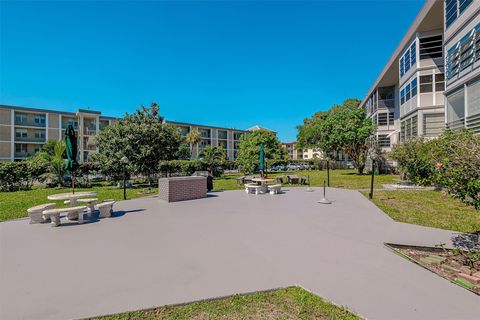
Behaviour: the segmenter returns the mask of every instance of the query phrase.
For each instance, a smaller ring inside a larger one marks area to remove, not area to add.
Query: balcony
[[[45,137],[41,138],[31,137],[15,137],[15,139],[13,140],[20,142],[29,142],[38,143],[42,143],[46,142],[46,138]]]
[[[393,109],[395,106],[395,99],[378,99],[378,108],[389,109]]]
[[[96,129],[88,128],[84,128],[84,135],[92,135],[92,136],[96,135]]]
[[[15,125],[22,126],[27,126],[36,127],[45,128],[45,123],[38,123],[34,121],[24,120],[15,119]]]
[[[74,130],[78,130],[78,124],[77,122],[73,123],[69,122],[62,122],[62,129],[66,129],[70,123],[71,125],[72,123]]]
[[[27,152],[15,152],[14,155],[15,158],[25,158],[30,156],[33,155]]]
[[[460,118],[460,119],[453,121],[447,123],[447,128],[451,130],[457,130],[465,128],[465,118]]]

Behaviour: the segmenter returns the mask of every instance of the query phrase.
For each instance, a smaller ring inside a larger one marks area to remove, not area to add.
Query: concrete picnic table
[[[47,198],[50,200],[69,200],[70,202],[70,207],[76,207],[77,205],[77,200],[81,198],[92,197],[97,195],[97,193],[92,191],[84,191],[86,192],[66,193],[57,194],[49,195]]]
[[[261,191],[265,193],[268,191],[268,186],[267,186],[269,182],[275,182],[275,179],[271,178],[253,178],[252,181],[257,183],[258,184],[262,187]]]

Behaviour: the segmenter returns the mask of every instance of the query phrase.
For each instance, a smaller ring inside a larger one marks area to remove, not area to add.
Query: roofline
[[[54,113],[65,115],[74,116],[79,112],[82,113],[89,113],[93,114],[98,115],[102,118],[111,119],[116,119],[118,118],[107,116],[101,115],[101,112],[99,111],[84,109],[78,109],[76,112],[62,111],[48,109],[38,108],[25,107],[21,106],[6,105],[0,104],[0,108],[19,110],[35,112]]]
[[[189,126],[202,127],[219,129],[230,130],[238,131],[244,133],[248,131],[246,130],[234,128],[230,128],[224,127],[214,126],[199,124],[189,123],[185,122],[181,122],[175,121],[165,120],[165,123],[169,124],[180,125]]]
[[[426,2],[418,14],[405,35],[397,46],[395,50],[375,81],[365,96],[360,105],[363,106],[370,95],[375,89],[380,81],[381,80],[397,58],[399,57],[403,50],[403,49],[410,40],[415,33],[420,24],[428,13],[433,7],[437,0],[427,0]]]

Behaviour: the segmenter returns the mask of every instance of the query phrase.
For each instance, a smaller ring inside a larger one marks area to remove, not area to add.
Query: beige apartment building
[[[303,151],[300,149],[299,151],[296,147],[297,142],[284,142],[282,143],[281,144],[282,148],[284,148],[287,154],[289,160],[299,160],[303,159]]]
[[[76,112],[63,112],[50,110],[0,105],[0,161],[11,161],[23,159],[33,155],[38,152],[46,141],[63,139],[65,130],[68,124],[72,124],[77,134],[80,162],[86,161],[90,154],[98,151],[95,142],[95,136],[107,126],[115,122],[117,118],[104,116],[99,111],[80,109]],[[269,130],[259,126],[255,126],[246,130],[240,130],[236,129],[169,121],[164,121],[177,127],[181,130],[182,136],[186,136],[191,130],[196,129],[202,134],[201,142],[194,146],[191,146],[192,158],[197,158],[203,148],[208,145],[217,146],[222,146],[226,151],[228,159],[236,159],[239,147],[240,137],[244,134],[257,130]]]

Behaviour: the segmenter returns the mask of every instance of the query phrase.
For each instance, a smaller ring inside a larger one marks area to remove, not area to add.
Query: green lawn
[[[320,320],[333,319],[361,319],[343,308],[338,307],[298,287],[293,287],[274,291],[243,295],[237,295],[223,299],[198,302],[179,306],[166,307],[162,307],[147,311],[141,311],[131,312],[96,318],[98,320],[112,320],[153,319],[157,320],[166,319],[184,320],[191,319],[195,320],[236,319],[254,319],[258,320],[283,319],[315,319]]]
[[[330,170],[330,186],[335,187],[351,189],[366,189],[370,188],[370,183],[371,175],[358,175],[355,170]],[[311,186],[323,186],[323,181],[327,179],[327,170],[309,170],[307,171],[298,171],[287,173],[270,173],[268,177],[274,177],[287,174],[296,174],[302,176],[309,176],[310,178]],[[244,188],[236,183],[236,178],[242,175],[240,174],[233,175],[225,175],[222,177],[214,180],[214,190],[232,190],[240,189]],[[375,178],[374,188],[382,188],[382,184],[389,184],[393,183],[395,179],[399,179],[399,175],[377,175]]]
[[[416,190],[414,191],[375,191],[373,202],[388,215],[397,221],[438,228],[471,233],[480,231],[480,211],[476,210],[472,207],[468,207],[458,200],[450,196],[437,191]],[[363,195],[368,196],[366,192]]]
[[[71,192],[71,188],[54,188],[36,187],[31,190],[26,191],[8,192],[0,192],[0,221],[3,221],[28,216],[27,211],[28,208],[44,203],[52,202],[56,202],[58,207],[63,206],[63,201],[52,201],[47,199],[48,195],[67,192]],[[115,186],[98,185],[91,188],[83,189],[79,188],[78,191],[93,191],[97,192],[99,201],[107,199],[123,200],[123,189],[116,188]],[[142,191],[146,191],[141,188],[135,188],[131,189],[127,189],[127,199],[136,198],[147,195]],[[156,188],[151,191],[157,192]]]

